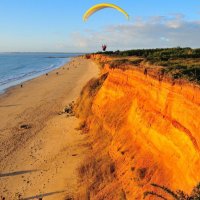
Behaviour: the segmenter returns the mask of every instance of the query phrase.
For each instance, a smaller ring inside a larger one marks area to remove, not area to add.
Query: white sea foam
[[[29,80],[38,76],[46,73],[61,66],[70,60],[70,58],[81,54],[75,54],[53,53],[1,53],[0,56],[0,93],[2,93],[6,89],[10,87],[21,83],[25,81]]]

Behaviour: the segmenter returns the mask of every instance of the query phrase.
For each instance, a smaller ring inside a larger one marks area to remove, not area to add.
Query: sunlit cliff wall
[[[148,190],[154,190],[150,184],[154,183],[168,187],[174,190],[182,190],[189,193],[195,185],[200,181],[200,91],[199,87],[188,84],[171,84],[171,83],[157,80],[136,70],[131,70],[109,69],[108,64],[102,72],[108,72],[107,78],[97,93],[92,101],[91,118],[88,116],[88,125],[91,135],[93,129],[96,125],[97,120],[102,123],[102,129],[112,137],[108,147],[108,151],[109,155],[115,164],[115,168],[116,179],[120,184],[124,192],[127,199],[142,199],[144,192]],[[106,192],[111,194],[116,192],[110,188],[109,190],[101,190],[99,195]],[[97,57],[104,60],[107,58]],[[101,135],[102,139],[105,136]]]

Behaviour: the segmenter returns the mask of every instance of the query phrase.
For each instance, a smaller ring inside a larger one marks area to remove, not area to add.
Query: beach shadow
[[[24,198],[21,199],[23,200],[29,200],[43,198],[49,196],[55,195],[58,194],[66,192],[64,191],[55,191],[57,192],[52,192],[38,195],[30,197]]]
[[[22,104],[12,104],[10,105],[0,105],[0,108],[13,107],[15,107],[20,105]]]
[[[0,173],[0,178],[7,177],[11,177],[9,176],[13,177],[11,176],[16,176],[24,174],[32,173],[37,171],[39,170],[27,170],[25,171],[19,171],[7,173]]]

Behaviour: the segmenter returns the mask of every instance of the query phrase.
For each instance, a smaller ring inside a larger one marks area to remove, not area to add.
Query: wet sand
[[[80,123],[79,120],[72,116],[68,117],[67,114],[60,114],[68,104],[77,99],[83,86],[93,77],[98,75],[98,67],[93,62],[80,58],[75,58],[69,63],[58,69],[48,73],[48,76],[44,75],[24,83],[22,88],[18,85],[9,90],[4,94],[0,96],[0,195],[10,200],[19,198],[28,200],[31,199],[36,199],[42,196],[46,199],[51,200],[59,200],[75,197],[78,190],[78,178],[77,169],[85,157],[89,150],[86,136],[76,129]]]

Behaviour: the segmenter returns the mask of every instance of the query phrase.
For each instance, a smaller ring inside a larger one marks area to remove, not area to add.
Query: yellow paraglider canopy
[[[107,3],[100,3],[102,4],[97,4],[92,7],[88,10],[86,11],[83,17],[83,20],[86,21],[87,21],[90,16],[94,13],[102,9],[107,8],[112,8],[117,10],[125,15],[128,20],[129,18],[129,17],[128,13],[118,6],[113,4]]]

